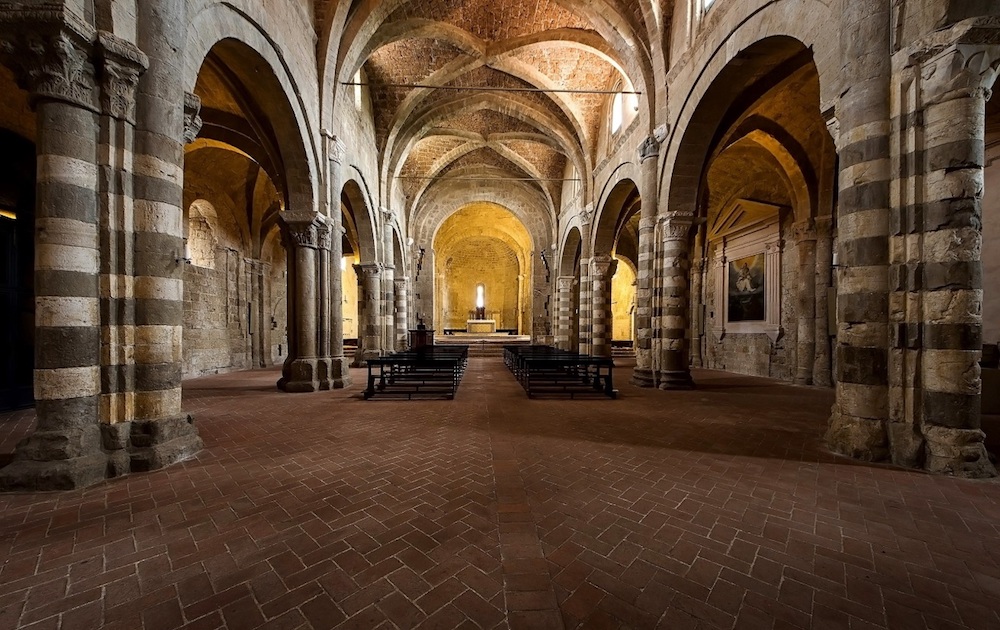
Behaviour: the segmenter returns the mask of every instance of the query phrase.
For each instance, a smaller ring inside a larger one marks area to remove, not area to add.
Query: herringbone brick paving
[[[274,370],[202,378],[185,383],[185,407],[196,416],[207,447],[194,459],[166,470],[115,480],[77,493],[0,495],[0,628],[453,628],[1000,628],[1000,486],[864,465],[826,454],[821,443],[832,392],[713,372],[696,372],[699,390],[673,393],[634,389],[619,378],[620,400],[528,400],[497,359],[473,359],[455,401],[360,401],[361,373],[355,371],[355,386],[344,391],[289,395],[276,392]],[[4,447],[25,427],[23,413],[0,418]]]

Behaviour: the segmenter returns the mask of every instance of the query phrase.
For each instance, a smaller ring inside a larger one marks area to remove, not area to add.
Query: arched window
[[[476,288],[476,308],[481,309],[485,308],[485,288],[483,284],[479,284]]]
[[[702,11],[707,12],[714,2],[714,0],[702,0]]]
[[[612,135],[617,134],[620,130],[622,126],[624,118],[624,94],[619,91],[613,96],[611,111],[611,125],[610,130]],[[622,89],[620,85],[618,89]]]
[[[354,97],[355,106],[359,111],[362,106],[362,78],[361,69],[359,68],[353,79]]]

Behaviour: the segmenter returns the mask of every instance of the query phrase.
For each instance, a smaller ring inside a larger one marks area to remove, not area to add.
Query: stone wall
[[[488,318],[495,318],[497,327],[519,329],[518,316],[519,299],[518,290],[518,276],[521,272],[517,256],[511,248],[497,239],[472,237],[457,243],[450,249],[437,253],[437,302],[439,315],[435,324],[440,328],[465,328],[471,310],[475,308],[476,286],[482,284],[485,288],[485,306]]]

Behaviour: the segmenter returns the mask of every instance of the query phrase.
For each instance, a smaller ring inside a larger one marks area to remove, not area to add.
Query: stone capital
[[[299,212],[287,211],[280,214],[281,221],[285,228],[283,232],[287,237],[288,244],[295,247],[321,249],[321,231],[326,230],[329,239],[329,231],[325,217],[314,212]]]
[[[63,24],[25,19],[24,14],[19,14],[20,20],[0,25],[0,61],[12,70],[19,85],[28,91],[33,105],[41,100],[61,101],[99,113],[95,67],[91,57],[93,50],[93,38]],[[5,16],[0,10],[0,20]]]
[[[382,265],[379,263],[363,263],[352,265],[360,281],[367,278],[377,277],[383,269]]]
[[[661,143],[655,136],[651,135],[645,138],[638,148],[638,155],[640,163],[645,162],[646,160],[658,158]]]
[[[815,221],[811,218],[810,218],[797,222],[792,225],[793,235],[794,240],[798,243],[800,242],[815,241],[817,238],[817,230]]]
[[[339,164],[343,164],[346,157],[346,143],[339,137],[335,135],[330,135],[328,148],[329,152],[329,161]]]
[[[591,260],[592,277],[596,281],[610,280],[617,270],[618,260],[609,255],[596,255]]]
[[[694,223],[694,217],[688,214],[670,213],[658,217],[661,229],[661,237],[663,241],[687,240],[690,235],[691,229]]]
[[[990,99],[991,87],[996,80],[1000,61],[1000,45],[969,44],[957,43],[923,60],[920,66],[922,94],[924,106],[961,98],[977,98]]]
[[[817,239],[829,240],[833,235],[833,218],[830,214],[822,217],[818,217],[814,219],[816,235]]]
[[[139,78],[148,67],[149,63],[147,56],[133,44],[101,30],[98,34],[98,53],[102,61],[101,74],[101,106],[103,114],[135,124],[136,93]]]
[[[393,282],[395,286],[397,291],[407,289],[408,279],[404,277],[399,278],[394,278]]]
[[[183,135],[185,143],[191,143],[196,139],[201,129],[203,122],[200,113],[202,104],[200,97],[192,93],[185,93],[184,104],[184,128]]]
[[[330,221],[324,219],[317,225],[317,239],[318,249],[326,251],[330,251],[332,248],[333,236],[334,231]]]
[[[562,292],[569,292],[571,289],[576,279],[575,276],[560,276],[556,278],[557,291]]]

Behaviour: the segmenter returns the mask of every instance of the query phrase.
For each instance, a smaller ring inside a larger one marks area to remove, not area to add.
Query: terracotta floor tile
[[[296,395],[276,392],[274,369],[207,377],[184,383],[185,409],[195,416],[206,447],[195,458],[166,470],[110,481],[76,493],[0,495],[0,628],[296,628],[300,627],[555,628],[996,628],[1000,617],[1000,484],[950,479],[834,457],[822,445],[833,392],[716,372],[695,371],[699,389],[687,392],[642,391],[627,384],[628,366],[619,369],[619,400],[529,400],[497,359],[473,359],[455,401],[362,401],[362,372],[354,371],[355,385],[345,390]],[[30,410],[0,416],[0,461],[35,422]]]

